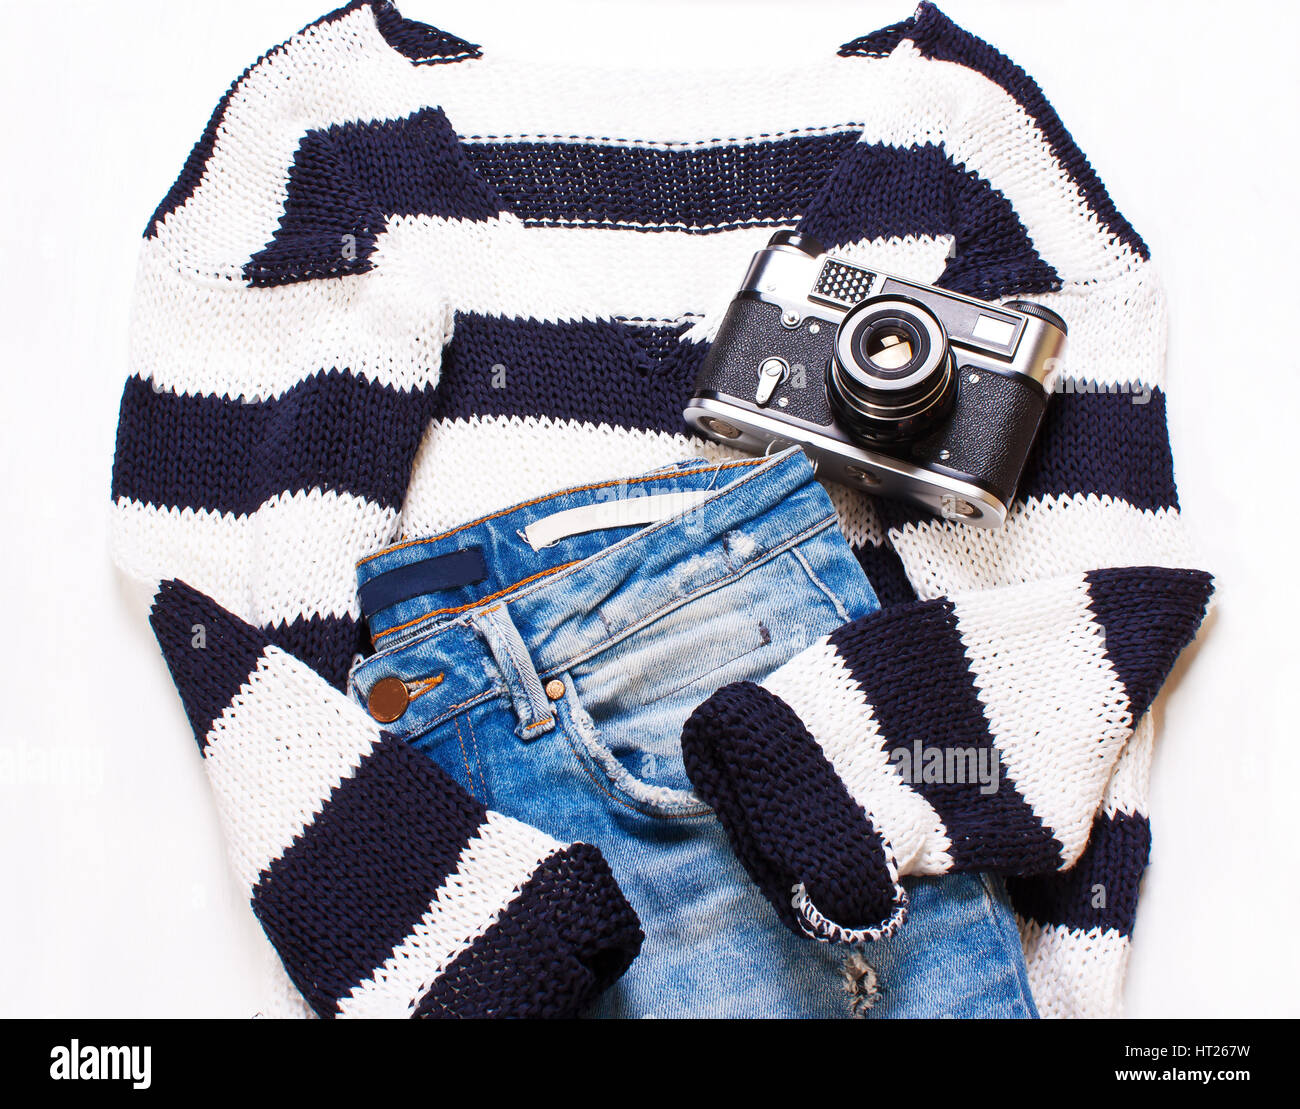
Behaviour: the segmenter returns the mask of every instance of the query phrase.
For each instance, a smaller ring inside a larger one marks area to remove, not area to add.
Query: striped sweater
[[[760,687],[723,690],[694,716],[683,742],[699,787],[714,802],[747,866],[794,926],[837,939],[893,916],[897,876],[974,865],[1010,872],[1038,1008],[1054,1015],[1115,1011],[1148,837],[1144,789],[1153,736],[1145,708],[1198,619],[1209,588],[1204,575],[1159,570],[1195,565],[1181,527],[1164,413],[1164,299],[1143,241],[1123,217],[1035,84],[1011,62],[924,3],[910,19],[827,51],[823,62],[786,74],[629,73],[508,58],[402,16],[385,0],[355,0],[270,50],[232,84],[144,232],[112,483],[114,556],[128,574],[159,584],[151,620],[197,737],[240,880],[296,991],[315,1014],[566,1015],[578,1012],[636,957],[639,926],[594,847],[565,844],[478,806],[432,765],[389,737],[342,692],[361,641],[354,562],[382,547],[560,487],[728,451],[689,437],[680,416],[697,369],[750,256],[778,228],[797,226],[846,256],[981,298],[1031,297],[1070,323],[1069,366],[1005,529],[967,530],[834,488],[843,530],[886,605],[876,622],[844,629]],[[945,720],[972,744],[1002,751],[1004,784],[971,814],[923,787],[899,789],[876,764],[912,740],[953,745]],[[827,823],[795,835],[776,809],[762,822],[779,750],[792,752],[788,782]],[[916,634],[935,647],[935,672],[880,661]],[[778,830],[758,851],[747,838],[755,822]],[[935,678],[914,725],[915,684]],[[1112,883],[1104,912],[1091,908],[1096,884]],[[998,659],[1029,660],[1009,678]],[[749,786],[728,767],[753,765]]]

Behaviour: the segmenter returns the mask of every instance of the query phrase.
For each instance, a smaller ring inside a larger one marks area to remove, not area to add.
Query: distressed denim
[[[358,565],[359,594],[377,652],[354,666],[349,691],[364,706],[380,680],[400,678],[410,702],[385,727],[428,755],[486,805],[565,840],[599,846],[643,924],[647,939],[633,967],[592,1009],[591,1016],[646,1017],[1035,1016],[1015,921],[999,881],[973,874],[910,882],[911,916],[897,935],[859,950],[817,943],[788,931],[737,862],[718,821],[693,793],[681,758],[680,728],[693,708],[723,683],[761,679],[817,638],[879,607],[874,592],[840,531],[832,504],[801,451],[789,450],[771,457],[724,463],[690,460],[639,477],[569,489],[490,515],[439,536],[395,545]],[[603,504],[604,526],[533,547],[528,529],[557,512]],[[645,523],[643,497],[696,498],[657,523]]]

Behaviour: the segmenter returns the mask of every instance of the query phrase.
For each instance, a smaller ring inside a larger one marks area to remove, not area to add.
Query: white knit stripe
[[[719,444],[685,435],[546,418],[477,416],[467,419],[431,421],[417,455],[401,519],[402,539],[432,536],[489,512],[572,486],[638,476],[656,468],[696,457],[719,462],[752,457]],[[882,543],[884,532],[872,503],[839,485],[827,487],[848,541],[855,546]],[[478,468],[465,469],[455,464],[472,457],[512,459],[514,463],[485,472]]]
[[[179,578],[247,622],[262,626],[314,616],[357,616],[355,560],[380,549],[395,533],[397,513],[358,496],[318,490],[276,495],[248,516],[205,510],[166,508],[119,498],[111,510],[110,532],[113,556],[124,572],[143,581]]]
[[[534,418],[478,416],[467,419],[431,421],[417,455],[401,519],[401,536],[409,539],[436,534],[492,511],[573,486],[637,476],[667,464],[698,457],[721,461],[751,457],[720,445],[681,434],[617,428],[583,422]],[[511,459],[510,464],[486,469],[453,465],[457,461],[473,457]]]
[[[390,217],[370,259],[400,287],[438,292],[459,311],[499,317],[552,321],[623,318],[675,320],[692,316],[704,317],[685,337],[693,341],[711,338],[755,253],[767,244],[771,227],[737,228],[705,236],[620,229],[528,226],[510,212],[490,220],[474,221],[427,216]],[[909,277],[932,278],[940,274],[950,239],[908,236],[851,243],[844,253]],[[449,267],[448,259],[473,258],[474,266]]]
[[[350,277],[259,289],[228,281],[197,282],[177,271],[157,240],[144,241],[137,282],[129,363],[131,371],[177,393],[266,400],[325,370],[336,369],[404,391],[437,384],[442,349],[453,333],[454,310],[514,319],[560,320],[617,319],[697,320],[682,340],[711,341],[753,255],[769,239],[770,227],[733,229],[705,237],[634,231],[526,227],[515,215],[483,222],[416,217],[394,219],[378,238],[371,271]],[[848,243],[841,255],[915,280],[932,282],[943,270],[952,237],[904,237]],[[448,258],[473,257],[474,267],[449,266]]]
[[[737,139],[810,128],[817,132],[861,121],[864,141],[899,145],[943,141],[954,159],[1007,195],[1037,248],[1067,281],[1109,276],[1136,260],[1097,220],[1033,123],[1012,96],[985,76],[957,64],[924,59],[907,43],[887,59],[835,58],[828,53],[825,64],[801,64],[782,74],[768,67],[728,72],[723,82],[713,72],[584,67],[578,81],[573,67],[486,55],[482,59],[442,66],[414,66],[382,40],[367,9],[300,35],[254,69],[231,96],[201,183],[184,205],[169,216],[159,238],[176,258],[204,272],[237,278],[239,266],[271,239],[277,229],[294,154],[303,132],[351,120],[401,118],[429,105],[441,105],[457,132],[466,135],[551,135],[642,137],[656,142]],[[284,113],[280,88],[294,88],[294,113]],[[978,133],[971,133],[971,120],[983,121]]]
[[[992,531],[934,519],[890,533],[912,586],[923,599],[1034,580],[1069,576],[1099,567],[1145,565],[1181,568],[1198,564],[1177,509],[1144,510],[1108,496],[1078,494],[1037,498],[1015,505],[1004,527]]]
[[[530,227],[510,213],[488,221],[469,221],[427,216],[390,217],[371,257],[376,267],[394,271],[408,288],[420,285],[448,299],[458,310],[494,316],[560,321],[617,317],[673,319],[706,311],[735,294],[753,254],[767,243],[771,228],[753,226],[705,236],[609,229]],[[473,265],[448,264],[453,259],[473,259]]]
[[[731,146],[793,136],[859,130],[874,96],[888,95],[899,114],[899,89],[884,92],[888,83],[878,62],[835,58],[837,43],[828,42],[822,56],[781,67],[729,66],[724,69],[555,64],[542,60],[504,56],[485,47],[484,57],[441,85],[438,99],[458,133],[476,140],[486,137],[524,141],[545,140],[601,144],[612,138],[620,145],[683,148]],[[916,139],[921,129],[895,130]]]
[[[361,9],[327,25],[309,28],[253,67],[229,99],[199,186],[181,207],[167,216],[156,237],[178,263],[203,274],[239,280],[242,265],[273,238],[282,216],[290,167],[304,133],[345,121],[403,117],[417,109],[419,100],[433,92],[427,75],[389,47],[376,30],[371,10]],[[287,88],[295,90],[291,112],[282,92]]]
[[[1130,939],[1116,930],[1095,928],[1086,932],[1059,925],[1042,925],[1033,921],[1020,920],[1020,931],[1031,991],[1041,1017],[1056,1019],[1097,1019],[1114,1018],[1121,1015],[1124,976],[1131,945]]]
[[[268,647],[247,682],[209,729],[204,764],[226,832],[236,874],[250,891],[273,861],[279,858],[322,808],[332,791],[345,779],[352,777],[379,737],[373,721],[355,702],[328,686],[307,665],[276,647]]]
[[[921,794],[905,783],[889,760],[871,708],[836,649],[825,639],[799,653],[762,682],[763,686],[786,703],[798,715],[854,798],[866,809],[878,831],[889,841],[900,871],[909,874],[939,874],[952,866],[951,843],[942,819]]]
[[[886,543],[886,530],[880,518],[876,499],[862,495],[859,491],[840,484],[828,481],[823,483],[835,508],[842,532],[850,545],[856,548],[868,546],[878,547]]]
[[[767,229],[737,229],[702,238],[621,230],[597,232],[525,227],[513,216],[487,222],[439,221],[403,222],[397,239],[379,236],[379,268],[347,278],[259,289],[232,282],[210,282],[204,296],[195,296],[195,280],[178,272],[155,239],[143,242],[137,279],[129,361],[131,371],[177,393],[266,400],[325,370],[336,369],[404,391],[436,384],[442,348],[453,332],[453,307],[511,318],[591,319],[570,279],[539,286],[524,281],[512,261],[527,243],[523,261],[532,268],[555,266],[557,257],[550,245],[559,240],[579,273],[625,272],[620,266],[640,265],[641,271],[619,291],[605,288],[604,318],[699,318],[682,338],[711,342],[751,255],[766,239]],[[1165,303],[1152,269],[1144,262],[1109,283],[1036,295],[1034,299],[1062,313],[1072,323],[1064,376],[1105,386],[1127,383],[1151,387],[1163,382]],[[918,281],[933,282],[943,271],[952,237],[905,237],[848,243],[838,254]],[[487,251],[475,271],[490,294],[449,280],[442,251],[462,248],[467,237]]]
[[[881,95],[865,108],[863,141],[906,146],[913,142],[940,143],[952,160],[983,179],[1009,200],[1039,255],[1051,264],[1065,282],[1107,278],[1123,272],[1140,259],[1131,249],[1119,243],[1090,208],[1069,173],[1053,153],[1037,125],[1015,99],[983,75],[958,63],[927,60],[906,42],[894,54],[872,70]],[[961,113],[953,114],[952,105],[961,105]]]
[[[880,237],[847,242],[835,248],[835,256],[872,268],[876,268],[923,283],[933,283],[939,279],[948,265],[955,247],[955,237],[949,234],[934,236],[916,235]]]
[[[510,319],[529,316],[528,301],[545,319],[584,318],[564,283],[523,290],[516,308],[506,310],[519,284],[512,265],[484,267],[484,282],[495,286],[494,305],[476,304],[457,287],[428,295],[446,277],[433,274],[440,231],[433,229],[434,242],[415,245],[432,268],[422,278],[408,271],[423,265],[395,256],[391,264],[354,277],[265,288],[214,281],[204,296],[170,264],[156,240],[144,241],[137,280],[129,361],[131,371],[175,393],[259,400],[271,399],[329,368],[405,391],[437,384],[441,350],[453,333],[453,297],[465,311],[495,307]],[[708,237],[712,248],[697,259],[684,237],[612,230],[586,236],[574,246],[588,272],[602,272],[606,256],[636,251],[645,270],[625,301],[604,304],[608,318],[661,318],[665,303],[673,302],[670,318],[700,316],[682,339],[697,342],[712,341],[757,240],[751,228]],[[1128,383],[1149,387],[1162,383],[1164,359],[1164,302],[1146,264],[1101,288],[1071,288],[1034,297],[1072,321],[1064,376],[1104,386]],[[836,253],[919,281],[933,281],[943,270],[950,237],[864,240]],[[525,229],[512,217],[483,225],[444,220],[464,233],[503,239],[504,253],[541,231],[551,242],[558,229]],[[1141,314],[1102,311],[1110,300],[1146,303]],[[424,282],[420,296],[409,295],[412,280]],[[689,283],[697,301],[682,296]]]
[[[1166,378],[1167,302],[1159,275],[1149,262],[1139,261],[1106,281],[1066,284],[1060,291],[1037,293],[1028,298],[1058,312],[1068,324],[1068,343],[1062,372],[1066,378],[1106,385],[1135,384],[1149,388],[1164,387]]]
[[[1118,814],[1146,816],[1148,809],[1150,775],[1155,739],[1155,722],[1149,711],[1142,716],[1118,760],[1108,781],[1102,803],[1102,813],[1108,818]]]
[[[1133,723],[1126,691],[1105,653],[1104,630],[1092,619],[1086,580],[1072,578],[1032,583],[954,598],[953,604],[968,663],[1001,762],[1000,776],[1013,780],[1017,791],[1062,846],[1063,866],[1072,865],[1087,844],[1093,817]]]
[[[338,370],[403,391],[436,385],[442,350],[451,333],[452,313],[435,289],[411,290],[396,273],[380,269],[349,277],[256,289],[239,282],[204,280],[178,270],[158,240],[143,241],[135,289],[128,365],[131,372],[153,381],[158,388],[184,394],[267,400],[324,371]]]
[[[372,976],[339,1000],[339,1014],[345,1017],[409,1017],[442,972],[504,913],[522,887],[542,863],[562,849],[560,844],[540,831],[490,810],[475,837],[462,849],[457,866],[437,892],[424,916]]]

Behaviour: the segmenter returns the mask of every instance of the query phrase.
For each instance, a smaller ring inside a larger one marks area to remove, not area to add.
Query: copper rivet
[[[410,698],[406,684],[401,679],[394,677],[387,677],[379,680],[370,690],[367,701],[368,708],[372,716],[379,722],[386,723],[394,721],[403,715],[408,705]]]
[[[563,682],[557,679],[553,679],[546,684],[545,691],[548,697],[553,701],[557,701],[565,695],[565,686]]]

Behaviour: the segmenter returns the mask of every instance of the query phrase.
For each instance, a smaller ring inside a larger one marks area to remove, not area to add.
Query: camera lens
[[[898,295],[865,300],[846,313],[837,332],[827,377],[827,394],[837,419],[851,435],[882,443],[912,438],[931,428],[950,412],[956,391],[955,363],[942,323],[923,305]]]
[[[863,353],[877,371],[889,372],[904,369],[915,359],[916,343],[908,328],[895,324],[888,324],[873,330],[863,344]]]

